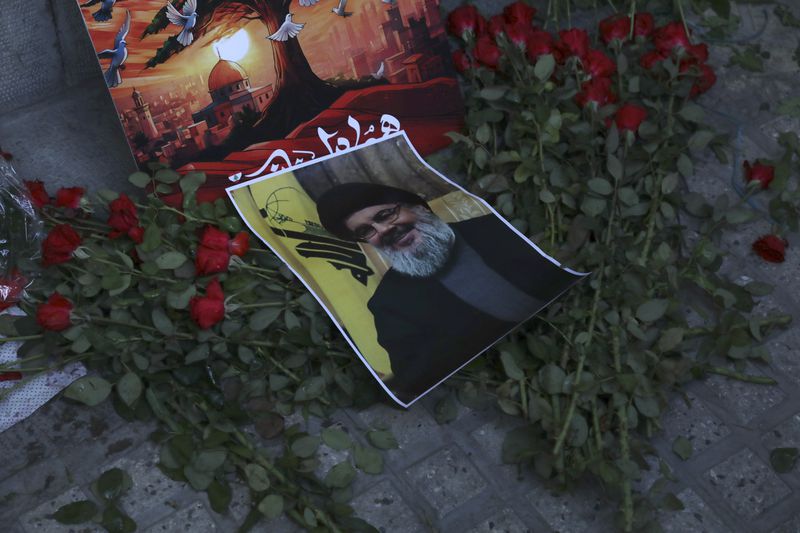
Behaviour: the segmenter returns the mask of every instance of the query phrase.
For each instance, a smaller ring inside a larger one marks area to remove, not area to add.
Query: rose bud
[[[27,283],[27,280],[16,271],[11,272],[10,276],[5,278],[0,278],[0,312],[14,305],[18,302]]]
[[[80,207],[80,203],[86,189],[79,187],[71,187],[69,188],[61,188],[57,191],[56,196],[55,205],[58,207],[62,207],[72,209],[76,209]]]
[[[760,182],[762,189],[767,189],[774,178],[774,166],[763,164],[759,162],[752,164],[748,161],[744,161],[743,165],[745,181],[748,182],[756,181]]]
[[[227,250],[230,238],[227,232],[220,230],[213,226],[206,225],[200,240],[200,246],[201,246],[217,250]]]
[[[40,209],[45,205],[50,204],[50,198],[46,190],[43,182],[39,180],[33,181],[25,181],[24,183],[28,190],[32,204],[37,208]]]
[[[128,235],[130,231],[140,225],[136,207],[131,199],[123,193],[109,204],[110,215],[107,223],[112,229],[108,236],[113,239],[123,235]]]
[[[573,28],[569,30],[563,30],[559,32],[559,37],[560,41],[558,45],[559,50],[564,53],[564,57],[576,56],[582,58],[587,52],[589,48],[589,40],[588,33],[582,29]]]
[[[636,132],[641,124],[647,116],[647,112],[645,108],[631,103],[626,103],[617,110],[615,117],[615,122],[619,131],[629,131]]]
[[[648,70],[650,70],[654,67],[656,63],[662,61],[668,57],[668,53],[657,50],[641,55],[639,62],[642,67]]]
[[[506,23],[504,30],[505,35],[510,42],[519,47],[525,47],[527,42],[528,37],[533,31],[531,26],[520,23]]]
[[[600,21],[599,26],[600,36],[604,43],[608,44],[614,41],[618,41],[623,42],[627,40],[630,30],[630,19],[627,15],[617,14]]]
[[[583,69],[593,78],[610,77],[616,70],[616,65],[614,61],[599,50],[589,50],[582,60]]]
[[[708,47],[705,43],[701,43],[696,45],[691,45],[687,47],[686,51],[689,57],[698,62],[702,63],[707,61],[709,54]]]
[[[785,258],[785,250],[788,245],[787,241],[775,235],[767,235],[761,237],[753,243],[752,248],[754,252],[766,261],[776,263],[784,262]]]
[[[487,32],[493,39],[497,39],[498,36],[502,33],[504,33],[506,23],[505,19],[502,15],[498,14],[490,18],[487,27]]]
[[[202,329],[208,329],[222,320],[225,314],[224,295],[220,283],[216,277],[211,280],[206,289],[206,296],[202,297],[195,296],[190,301],[190,315],[193,321]]]
[[[454,65],[457,71],[462,74],[473,67],[472,63],[470,58],[468,54],[462,50],[456,50],[452,56]]]
[[[61,295],[56,291],[49,298],[47,302],[39,304],[36,314],[36,318],[37,322],[43,329],[51,331],[61,331],[71,326],[71,312],[73,308],[73,304],[66,298]]]
[[[227,272],[230,258],[230,254],[227,249],[221,250],[214,249],[203,246],[199,246],[196,253],[195,262],[196,271],[197,275],[206,275],[216,273]]]
[[[519,0],[518,0],[506,6],[503,10],[503,15],[509,24],[523,24],[530,27],[537,10],[534,8]]]
[[[236,256],[243,257],[247,252],[250,248],[249,241],[249,237],[248,233],[244,232],[239,232],[230,241],[228,245],[228,250],[231,254]]]
[[[535,30],[526,38],[526,53],[530,62],[535,62],[539,56],[553,53],[553,39],[551,34],[545,31]]]
[[[661,51],[670,52],[677,50],[689,48],[690,44],[688,36],[682,23],[680,22],[672,22],[656,30],[653,37],[653,41],[657,49]]]
[[[74,252],[82,242],[80,235],[68,224],[61,224],[55,226],[48,234],[42,243],[42,262],[43,266],[48,266],[63,263],[69,261],[72,257]]]
[[[450,33],[463,39],[466,38],[464,34],[468,32],[475,36],[484,32],[485,30],[486,21],[480,14],[475,6],[469,5],[464,5],[457,8],[450,13],[448,17],[448,29]]]
[[[595,78],[582,84],[581,91],[576,95],[575,100],[578,105],[582,107],[589,105],[596,108],[616,101],[616,95],[611,91],[612,81],[608,78]]]
[[[501,54],[501,50],[492,40],[487,34],[477,39],[473,53],[476,59],[485,66],[493,70],[497,68]]]
[[[634,19],[634,37],[648,37],[653,33],[655,25],[654,22],[654,18],[652,14],[645,12],[635,14]]]
[[[690,90],[690,97],[694,97],[706,92],[715,84],[717,78],[712,68],[706,64],[701,64],[697,66],[701,72],[697,80]]]

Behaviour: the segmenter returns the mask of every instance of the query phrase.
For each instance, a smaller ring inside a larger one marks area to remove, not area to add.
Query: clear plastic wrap
[[[15,304],[22,296],[25,289],[31,282],[38,267],[41,250],[41,241],[44,237],[42,220],[32,204],[26,187],[18,177],[10,163],[3,158],[0,158],[0,311]]]

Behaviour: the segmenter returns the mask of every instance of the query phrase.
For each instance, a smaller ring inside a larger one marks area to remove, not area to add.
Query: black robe
[[[517,323],[500,320],[468,304],[444,287],[436,275],[425,278],[408,276],[391,269],[384,276],[367,305],[374,316],[378,342],[387,350],[394,376],[385,384],[404,402],[412,400],[430,388],[516,327]],[[513,285],[539,302],[539,306],[531,311],[531,315],[581,278],[565,271],[545,258],[492,214],[450,224],[456,235],[474,249],[487,265]]]

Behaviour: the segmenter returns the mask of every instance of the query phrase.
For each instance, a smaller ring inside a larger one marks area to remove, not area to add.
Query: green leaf
[[[193,461],[194,468],[201,471],[212,472],[224,464],[228,453],[223,449],[214,449],[212,450],[203,450],[197,453],[197,454]]]
[[[549,394],[557,394],[561,393],[566,376],[564,370],[555,364],[547,364],[540,369],[538,373],[538,379],[543,391]]]
[[[686,154],[681,153],[678,158],[677,163],[677,168],[681,175],[687,178],[692,178],[694,171],[692,162]]]
[[[683,460],[688,460],[692,455],[692,445],[690,441],[686,438],[682,436],[678,436],[673,442],[672,449],[675,454]]]
[[[601,214],[605,211],[606,207],[606,200],[599,198],[593,198],[589,196],[585,196],[581,204],[581,211],[587,215],[591,217],[595,217]]]
[[[203,343],[197,345],[188,352],[184,360],[184,364],[189,365],[201,361],[207,360],[210,354],[210,348],[208,343]]]
[[[754,219],[757,213],[752,209],[745,207],[734,207],[727,211],[725,215],[726,221],[731,224],[741,224]]]
[[[800,450],[795,447],[784,447],[782,448],[776,448],[770,451],[770,462],[773,470],[779,473],[787,473],[792,470],[800,454]]]
[[[177,268],[184,264],[187,260],[187,258],[183,253],[176,251],[169,251],[156,258],[155,262],[160,270],[172,270]]]
[[[367,432],[367,436],[371,444],[377,448],[383,450],[399,448],[399,445],[396,439],[390,430],[375,430]]]
[[[454,421],[458,415],[458,406],[455,398],[453,394],[448,394],[437,402],[434,408],[434,417],[438,424],[442,425]],[[382,447],[375,445],[379,448]]]
[[[618,158],[612,154],[608,154],[607,158],[606,167],[610,175],[617,180],[622,179],[623,172],[623,168],[622,164]]]
[[[500,357],[506,376],[514,380],[521,380],[525,378],[524,372],[519,368],[513,355],[507,351],[501,351]]]
[[[759,45],[751,45],[739,50],[735,50],[728,63],[729,66],[737,65],[748,71],[757,72],[764,72],[764,63]]]
[[[552,54],[545,54],[538,58],[534,68],[534,74],[538,80],[545,81],[551,77],[555,67],[555,60]]]
[[[103,511],[101,523],[108,533],[133,533],[137,528],[136,522],[114,505],[108,505]]]
[[[147,187],[150,183],[151,179],[150,175],[144,172],[135,172],[129,176],[128,181],[132,184],[139,188],[143,188]]]
[[[352,440],[346,432],[337,427],[329,427],[321,432],[322,441],[328,446],[336,450],[342,450],[349,449],[352,445]]]
[[[683,340],[685,331],[684,328],[674,327],[666,330],[661,336],[658,342],[658,349],[663,352],[669,351],[677,347]]]
[[[377,475],[383,473],[383,456],[375,449],[368,447],[355,446],[354,456],[355,464],[359,469],[368,474]]]
[[[187,308],[192,297],[197,294],[196,288],[194,285],[190,285],[181,291],[167,291],[166,301],[168,306],[174,309],[182,310]]]
[[[183,474],[189,482],[193,489],[200,491],[206,490],[210,485],[213,480],[213,476],[211,473],[201,470],[196,469],[193,465],[186,465],[183,469]]]
[[[227,483],[223,483],[215,479],[211,483],[206,490],[212,510],[223,515],[228,510],[232,497],[232,492],[230,487]]]
[[[642,304],[637,308],[636,315],[639,320],[645,322],[654,322],[664,315],[669,306],[669,301],[665,299],[652,299]]]
[[[72,525],[87,522],[93,518],[97,514],[99,509],[93,501],[87,500],[83,500],[62,506],[51,515],[53,519],[62,524]]]
[[[154,177],[156,181],[167,184],[171,184],[177,182],[181,176],[175,171],[171,169],[160,169],[155,173]]]
[[[260,512],[268,519],[274,519],[278,517],[283,513],[284,501],[282,496],[277,494],[268,495],[260,501],[257,507],[259,512]]]
[[[755,296],[765,296],[770,294],[774,291],[774,286],[768,283],[753,281],[744,286],[744,289],[749,293]]]
[[[653,397],[634,396],[634,403],[637,410],[643,415],[649,418],[657,418],[661,412],[657,399]]]
[[[800,118],[800,97],[795,97],[783,101],[777,108],[776,111],[779,114],[796,118]]]
[[[483,99],[491,101],[498,100],[504,96],[508,89],[507,87],[499,86],[493,86],[491,87],[486,87],[480,90],[480,95]]]
[[[180,179],[180,186],[181,190],[185,193],[189,193],[197,190],[206,180],[206,175],[201,172],[189,172]]]
[[[590,190],[598,194],[605,195],[610,195],[613,191],[613,186],[607,180],[600,178],[593,178],[588,181],[587,185]]]
[[[687,102],[679,112],[679,116],[685,120],[696,123],[703,123],[705,120],[705,113],[701,107],[691,102]]]
[[[490,140],[491,136],[491,127],[485,123],[478,127],[475,133],[475,137],[478,142],[482,144],[486,144]]]
[[[299,438],[292,443],[291,450],[296,456],[303,458],[308,458],[315,454],[321,442],[320,437],[307,435]]]
[[[265,468],[260,465],[251,463],[251,464],[246,465],[245,470],[246,477],[250,488],[257,492],[260,492],[266,490],[270,487],[270,482],[268,474]]]
[[[257,311],[251,315],[248,324],[249,328],[254,331],[261,331],[265,329],[281,315],[279,314],[283,311],[283,307],[266,307]]]
[[[680,511],[685,508],[683,502],[673,493],[670,492],[665,494],[660,504],[660,508],[672,511]]]
[[[556,201],[556,197],[553,194],[553,193],[546,189],[542,189],[539,194],[539,198],[542,202],[547,203],[552,203]]]
[[[116,383],[116,389],[119,396],[126,405],[130,406],[134,404],[141,394],[143,389],[142,381],[136,373],[132,372],[128,372]]]
[[[688,143],[688,147],[693,150],[698,151],[705,149],[709,143],[715,136],[714,132],[706,130],[699,130],[692,135],[689,139]]]
[[[173,323],[166,314],[162,308],[156,307],[151,311],[151,316],[153,324],[159,332],[166,336],[172,336],[175,332],[175,327]]]
[[[149,253],[155,251],[161,244],[162,233],[160,227],[155,224],[151,224],[146,227],[143,236],[143,240],[139,247],[143,253]]]
[[[120,496],[132,486],[132,481],[129,475],[124,471],[118,468],[113,468],[104,472],[97,480],[95,486],[97,495],[102,498],[109,501],[116,499]]]
[[[324,482],[328,487],[335,488],[345,488],[349,486],[355,478],[356,471],[347,460],[333,466],[328,472],[325,477]]]
[[[78,401],[90,406],[95,406],[102,402],[109,394],[112,388],[110,383],[104,379],[96,376],[85,376],[72,383],[65,391],[64,396],[70,399]]]

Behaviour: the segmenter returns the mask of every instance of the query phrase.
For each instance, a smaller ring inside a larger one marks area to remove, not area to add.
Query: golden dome
[[[208,84],[209,91],[219,90],[223,87],[243,81],[247,78],[247,74],[243,68],[235,62],[227,60],[220,59],[214,67],[209,75]]]

